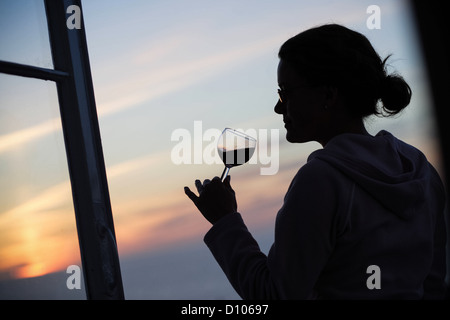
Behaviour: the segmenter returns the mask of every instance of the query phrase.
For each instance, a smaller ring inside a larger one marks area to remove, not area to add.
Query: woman
[[[368,40],[363,35],[339,25],[324,25],[301,33],[285,42],[279,52],[280,63],[278,67],[279,99],[274,112],[282,115],[287,132],[286,139],[291,142],[319,141],[324,148],[310,154],[307,162],[294,176],[276,220],[275,240],[267,256],[263,254],[238,213],[235,195],[228,177],[222,184],[216,176],[212,181],[195,182],[199,197],[185,186],[185,192],[203,214],[213,225],[204,240],[239,295],[245,299],[281,298],[285,299],[402,299],[443,298],[445,293],[445,240],[444,218],[445,196],[443,184],[435,170],[420,151],[383,130],[373,137],[365,130],[363,118],[375,114],[387,116],[398,113],[410,103],[411,89],[401,76],[387,74],[385,67],[386,59],[382,61]]]

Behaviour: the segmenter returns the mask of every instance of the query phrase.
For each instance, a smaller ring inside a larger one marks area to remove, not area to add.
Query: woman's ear
[[[339,92],[337,87],[329,85],[324,87],[325,92],[325,105],[330,109],[334,107],[337,103],[338,102]]]

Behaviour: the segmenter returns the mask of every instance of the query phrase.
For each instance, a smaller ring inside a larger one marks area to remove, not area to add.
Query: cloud
[[[29,143],[33,141],[41,138],[61,129],[61,119],[57,118],[54,118],[33,126],[13,132],[0,136],[0,153],[5,152],[23,144]]]
[[[243,63],[252,57],[272,49],[280,41],[279,37],[260,40],[225,52],[199,58],[193,61],[186,61],[173,65],[166,65],[137,74],[131,74],[126,77],[127,81],[121,82],[115,81],[108,86],[100,87],[97,102],[98,117],[103,117],[130,109],[142,103],[177,91],[227,70],[231,67]],[[0,154],[21,145],[33,142],[61,129],[61,121],[58,117],[33,126],[0,136]],[[138,61],[144,69],[146,61],[143,57],[139,57]],[[167,50],[175,47],[175,42],[168,42]],[[161,56],[166,50],[159,48]]]
[[[273,49],[280,41],[280,36],[264,39],[233,48],[227,51],[213,54],[206,56],[200,56],[194,60],[183,61],[174,64],[171,60],[161,60],[162,65],[156,66],[152,65],[148,68],[144,58],[139,58],[140,72],[128,77],[129,81],[122,83],[116,81],[109,85],[102,86],[100,96],[108,97],[98,102],[100,117],[113,113],[121,111],[134,107],[139,103],[151,100],[166,94],[175,92],[204,80],[209,77],[217,75],[247,61],[249,59]]]

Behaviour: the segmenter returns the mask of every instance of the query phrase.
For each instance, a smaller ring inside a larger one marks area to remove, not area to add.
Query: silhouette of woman
[[[445,251],[446,233],[444,227],[445,194],[443,185],[436,171],[419,150],[403,142],[384,130],[373,136],[366,131],[363,119],[374,114],[387,116],[398,113],[410,103],[411,89],[400,75],[386,73],[386,59],[381,59],[365,36],[340,25],[331,24],[309,29],[289,39],[280,47],[278,72],[279,98],[274,111],[283,116],[288,142],[318,141],[324,147],[311,154],[292,180],[276,219],[274,242],[267,256],[261,252],[257,243],[247,229],[237,208],[236,198],[229,177],[222,183],[218,177],[202,182],[195,180],[198,196],[185,186],[185,192],[212,226],[204,240],[238,294],[245,299],[441,299],[445,293]]]

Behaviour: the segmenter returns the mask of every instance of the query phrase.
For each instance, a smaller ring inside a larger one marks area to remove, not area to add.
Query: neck
[[[318,141],[324,148],[328,142],[333,138],[341,134],[347,133],[367,135],[370,135],[366,129],[364,123],[362,119],[354,119],[356,120],[344,122],[337,126],[331,127],[321,140],[320,138]]]

